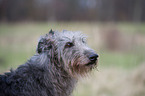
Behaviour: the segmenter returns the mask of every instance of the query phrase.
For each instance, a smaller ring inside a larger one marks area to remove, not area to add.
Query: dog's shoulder
[[[0,75],[0,96],[6,96],[4,93],[5,90],[7,85],[6,82],[6,80],[7,76],[5,75]]]

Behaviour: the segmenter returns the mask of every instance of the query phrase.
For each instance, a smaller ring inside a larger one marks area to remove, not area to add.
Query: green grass
[[[145,55],[140,53],[127,52],[123,53],[125,52],[117,52],[103,51],[102,53],[101,51],[100,58],[100,62],[99,62],[101,67],[119,67],[123,68],[128,69],[136,67],[136,66],[141,64],[144,60]]]
[[[145,23],[131,23],[133,24],[127,23],[119,23],[118,26],[120,30],[130,34],[136,34],[134,33],[138,34],[142,34],[145,35]]]

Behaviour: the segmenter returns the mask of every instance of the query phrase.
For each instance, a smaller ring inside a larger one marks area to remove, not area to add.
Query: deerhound
[[[84,76],[90,72],[90,70],[91,70],[97,66],[97,61],[98,56],[95,52],[95,51],[88,47],[86,43],[86,36],[85,36],[79,32],[66,31],[60,32],[50,30],[50,32],[44,36],[41,37],[38,43],[37,47],[36,54],[29,59],[25,64],[19,66],[16,70],[11,70],[10,72],[3,74],[5,75],[0,75],[0,96],[70,96],[80,76]]]

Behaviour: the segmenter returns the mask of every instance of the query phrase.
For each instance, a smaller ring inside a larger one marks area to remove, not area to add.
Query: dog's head
[[[87,45],[86,40],[86,36],[85,36],[79,32],[75,32],[69,31],[64,30],[63,32],[58,32],[50,30],[50,32],[41,38],[38,43],[37,49],[37,53],[41,54],[46,53],[47,53],[49,58],[52,63],[56,63],[56,66],[60,66],[62,67],[68,72],[72,75],[82,75],[89,72],[92,69],[96,67],[97,60],[98,56],[93,49],[92,49]]]

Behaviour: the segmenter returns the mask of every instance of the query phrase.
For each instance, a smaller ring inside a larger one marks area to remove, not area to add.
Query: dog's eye
[[[74,44],[70,42],[67,42],[65,46],[65,48],[69,48],[73,46],[74,46]]]
[[[86,43],[86,40],[84,39],[81,41],[84,43]]]
[[[83,43],[86,43],[84,42],[86,41],[82,40]]]

